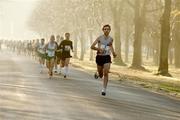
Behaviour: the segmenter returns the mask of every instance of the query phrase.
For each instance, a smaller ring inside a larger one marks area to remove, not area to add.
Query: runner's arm
[[[45,52],[47,50],[48,44],[46,44],[44,48]]]
[[[72,52],[74,52],[73,49],[73,42],[71,42],[71,48]]]
[[[110,48],[114,58],[118,55],[116,54],[113,46],[113,40],[110,46]]]
[[[56,52],[58,49],[58,44],[56,44],[55,49]]]
[[[99,40],[97,39],[96,39],[91,46],[91,49],[94,50],[99,51],[99,48],[97,47],[95,47]]]

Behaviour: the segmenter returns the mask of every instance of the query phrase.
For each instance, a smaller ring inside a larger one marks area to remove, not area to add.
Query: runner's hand
[[[98,50],[99,53],[104,53],[105,50],[100,48]]]
[[[116,58],[117,56],[117,54],[115,53],[113,53],[113,57]]]

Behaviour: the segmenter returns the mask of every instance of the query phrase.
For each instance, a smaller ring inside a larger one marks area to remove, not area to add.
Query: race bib
[[[101,49],[103,50],[103,54],[109,54],[110,52],[110,47],[105,45],[101,45]]]
[[[105,49],[105,45],[101,45],[101,49]]]
[[[48,52],[48,56],[51,57],[55,56],[54,55],[54,52]]]
[[[106,46],[105,50],[108,51],[110,50],[110,47],[108,46]]]
[[[106,46],[105,50],[107,55],[108,54],[110,53],[110,47],[108,46]]]
[[[39,51],[41,54],[45,54],[45,51],[43,49],[39,49]]]
[[[65,46],[65,51],[70,51],[71,47],[68,45]]]

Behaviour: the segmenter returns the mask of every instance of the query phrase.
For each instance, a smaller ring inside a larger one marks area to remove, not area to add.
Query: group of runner
[[[15,52],[15,51],[19,54],[23,54],[31,56],[37,60],[39,61],[40,73],[42,73],[45,63],[48,70],[49,79],[53,77],[53,73],[59,73],[59,74],[63,73],[64,78],[66,78],[69,72],[69,64],[71,56],[71,52],[73,52],[73,43],[70,39],[70,33],[65,33],[64,37],[60,37],[58,34],[57,36],[51,35],[49,40],[46,43],[44,38],[31,41],[6,41],[6,45],[8,49]],[[106,91],[109,77],[108,73],[109,74],[111,62],[111,54],[115,57],[117,56],[114,50],[113,45],[113,38],[109,35],[111,30],[111,26],[109,25],[104,25],[102,29],[103,33],[103,35],[101,35],[95,40],[91,46],[91,49],[97,51],[96,59],[97,69],[97,73],[99,73],[95,76],[98,77],[103,80],[103,85],[101,93],[104,97],[106,95]],[[62,68],[64,68],[63,70],[62,72]]]
[[[35,57],[35,48],[37,47],[35,47],[39,40],[38,39],[36,43],[36,40],[23,40],[25,41],[17,40],[4,40],[4,44],[5,44],[8,50],[9,51],[18,53],[16,54],[19,55],[24,55],[28,56]]]
[[[39,59],[39,64],[40,62],[41,71],[39,72],[42,72],[42,69],[46,58],[46,66],[48,69],[49,78],[52,78],[53,74],[53,72],[58,73],[56,72],[61,73],[62,68],[64,68],[64,73],[63,71],[64,77],[65,78],[66,78],[68,74],[69,70],[69,64],[71,56],[71,50],[73,53],[73,43],[70,39],[70,33],[65,33],[65,39],[61,38],[60,39],[58,35],[57,37],[58,41],[55,41],[55,36],[53,35],[51,35],[50,39],[46,45],[44,39],[41,39],[41,43],[37,46],[37,51]],[[58,68],[58,64],[60,64],[59,69],[56,68]],[[60,42],[59,39],[63,41]],[[59,41],[60,43],[58,44]]]
[[[70,33],[65,33],[65,39],[64,37],[60,37],[60,35],[58,35],[57,34],[56,39],[54,35],[50,35],[52,36],[46,41],[44,38],[33,40],[23,40],[25,41],[17,40],[16,41],[10,40],[5,40],[4,43],[7,48],[9,51],[17,53],[17,55],[23,55],[28,56],[34,59],[39,61],[40,73],[42,73],[45,64],[48,69],[48,72],[49,78],[52,78],[54,72],[57,73],[63,73],[64,77],[65,78],[66,78],[69,72],[69,64],[71,56],[71,51],[73,51],[73,43],[70,39]],[[62,72],[62,68],[64,68],[63,70]]]

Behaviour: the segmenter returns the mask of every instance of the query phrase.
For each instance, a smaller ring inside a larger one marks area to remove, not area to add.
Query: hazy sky
[[[34,37],[36,37],[34,33],[28,29],[27,22],[30,16],[33,9],[36,5],[37,2],[41,0],[0,0],[0,38],[11,39],[31,39]]]

